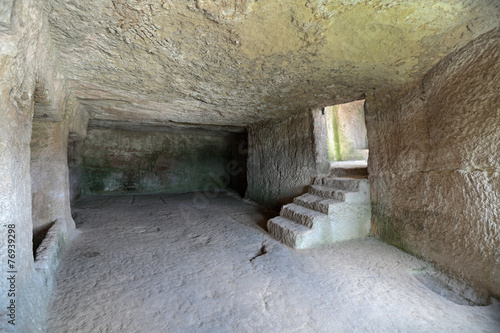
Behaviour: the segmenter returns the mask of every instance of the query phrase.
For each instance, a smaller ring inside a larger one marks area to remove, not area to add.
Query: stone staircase
[[[366,166],[355,166],[353,167],[336,167],[332,169],[329,177],[317,177],[306,193],[295,198],[292,203],[283,206],[278,217],[269,220],[267,224],[268,231],[273,237],[294,248],[300,249],[320,246],[340,241],[365,237],[369,235],[371,214],[369,181]]]

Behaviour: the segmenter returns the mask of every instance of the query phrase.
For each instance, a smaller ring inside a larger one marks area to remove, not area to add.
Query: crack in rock
[[[266,246],[264,245],[262,245],[260,249],[258,254],[253,257],[248,261],[253,262],[253,260],[257,258],[266,254],[267,253]]]

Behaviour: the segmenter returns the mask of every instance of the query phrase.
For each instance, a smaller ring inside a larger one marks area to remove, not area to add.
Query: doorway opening
[[[357,164],[366,166],[369,154],[366,128],[365,121],[364,100],[359,100],[348,103],[332,106],[325,108],[325,112],[327,127],[327,135],[328,153],[331,166],[346,164]]]

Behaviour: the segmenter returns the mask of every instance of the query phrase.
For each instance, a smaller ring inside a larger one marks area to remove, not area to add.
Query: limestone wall
[[[67,152],[69,175],[69,179],[70,201],[73,202],[79,198],[82,193],[83,177],[83,142],[79,141],[68,142]]]
[[[232,158],[232,145],[236,144],[235,136],[219,133],[176,131],[148,132],[94,128],[89,130],[83,149],[83,159],[84,175],[83,190],[85,194],[131,192],[181,192],[217,188],[224,188],[231,182],[227,172],[228,164]]]
[[[328,140],[329,156],[331,161],[367,160],[368,152],[364,111],[364,100],[359,100],[326,108],[325,112],[328,129]]]
[[[49,298],[53,288],[55,269],[74,227],[69,208],[69,197],[66,158],[66,142],[70,128],[83,128],[83,124],[76,124],[76,119],[86,118],[66,112],[70,99],[66,93],[64,77],[57,72],[50,40],[46,18],[43,14],[40,2],[28,0],[24,1],[9,1],[0,6],[0,179],[0,278],[0,332],[43,332]],[[33,249],[33,236],[39,228],[47,228],[56,220],[34,256]],[[8,242],[8,233],[15,234],[15,242]]]
[[[247,179],[247,168],[248,144],[246,131],[245,133],[234,135],[231,141],[231,160],[226,166],[226,171],[230,176],[230,182],[229,187],[237,192],[241,197],[245,196],[248,184]]]
[[[409,252],[431,260],[444,270],[471,283],[482,292],[500,296],[500,96],[499,29],[482,36],[437,64],[420,82],[401,93],[381,94],[367,102],[367,122],[370,153],[369,165],[374,233],[384,240]]]
[[[326,139],[326,128],[325,119],[320,110],[305,112],[290,117],[283,121],[274,121],[257,124],[250,126],[248,134],[249,149],[248,164],[248,187],[246,197],[249,199],[269,207],[277,207],[291,202],[293,198],[305,192],[315,176],[328,172],[329,166]]]
[[[68,174],[66,148],[68,135],[66,126],[62,123],[35,119],[33,122],[30,146],[31,151],[30,156],[30,168],[32,200],[31,204],[32,208],[33,244],[34,250],[40,245],[48,230],[57,220],[65,221],[70,219],[69,200]]]

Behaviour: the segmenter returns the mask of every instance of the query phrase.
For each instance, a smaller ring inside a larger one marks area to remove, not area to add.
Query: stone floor
[[[494,300],[491,305],[482,307],[459,305],[426,288],[415,276],[428,268],[428,264],[375,239],[363,239],[310,250],[292,250],[271,239],[263,228],[269,216],[256,207],[228,193],[221,193],[209,200],[198,194],[85,197],[73,209],[79,231],[65,255],[58,273],[57,288],[53,298],[47,332],[234,332],[500,332],[500,303]]]

